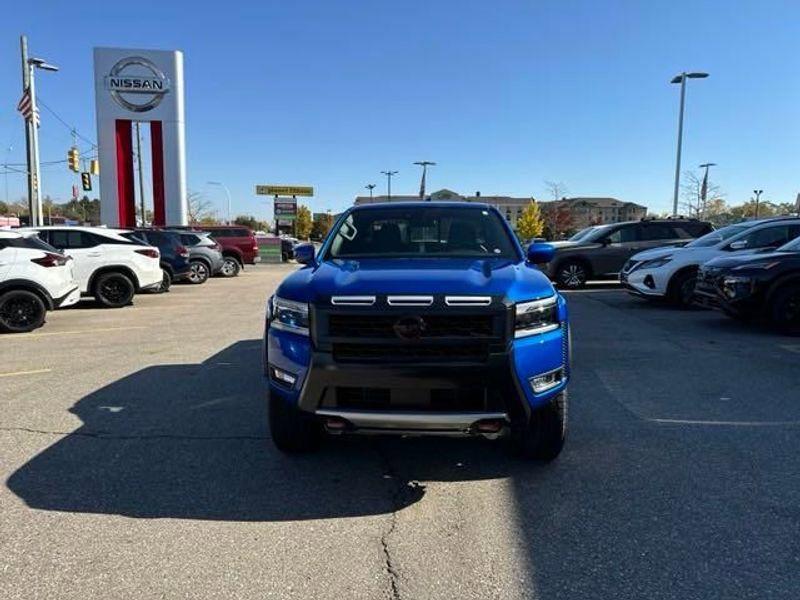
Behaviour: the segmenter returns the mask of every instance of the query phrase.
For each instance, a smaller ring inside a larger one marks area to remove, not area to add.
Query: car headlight
[[[725,276],[722,281],[722,290],[725,296],[731,300],[750,295],[752,292],[753,281],[751,278],[742,276]]]
[[[672,256],[668,255],[660,258],[655,259],[647,260],[643,262],[639,265],[638,270],[643,268],[648,269],[658,268],[663,266],[668,263],[672,260]]]
[[[772,268],[780,264],[779,261],[764,261],[764,262],[744,264],[733,268],[732,271],[746,270],[753,269],[762,269],[767,270]]]
[[[515,307],[515,339],[544,333],[558,329],[560,325],[558,313],[558,305],[557,294],[544,299],[518,303]]]
[[[273,296],[268,304],[267,313],[267,317],[270,327],[303,335],[309,335],[309,315],[308,304],[285,299],[281,298],[277,296]]]

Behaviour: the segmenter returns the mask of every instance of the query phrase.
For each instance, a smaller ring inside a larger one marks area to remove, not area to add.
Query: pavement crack
[[[183,435],[167,434],[135,434],[127,435],[115,434],[99,431],[70,431],[46,430],[23,427],[0,427],[0,431],[11,431],[34,434],[70,437],[83,437],[99,439],[120,440],[152,440],[161,439],[184,440],[206,440],[210,441],[219,440],[251,440],[258,441],[270,439],[266,436],[249,435],[227,436]]]

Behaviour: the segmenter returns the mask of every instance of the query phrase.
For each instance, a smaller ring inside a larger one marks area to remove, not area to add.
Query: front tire
[[[125,274],[114,272],[100,274],[97,279],[94,285],[94,295],[97,301],[102,305],[109,308],[120,308],[131,303],[135,290],[133,282]]]
[[[220,271],[220,275],[227,278],[234,277],[238,276],[241,266],[238,260],[234,257],[226,256],[223,263],[222,267]]]
[[[512,431],[512,448],[515,453],[525,458],[535,459],[548,462],[554,460],[560,453],[563,448],[566,437],[568,398],[566,389],[545,406],[538,409],[533,412],[527,424]]]
[[[555,278],[558,285],[563,288],[570,289],[579,289],[585,286],[588,279],[588,270],[582,262],[575,260],[568,260],[559,264],[557,269]]]
[[[168,292],[171,286],[172,282],[172,277],[168,270],[163,270],[162,282],[158,290],[159,293],[164,293]]]
[[[693,299],[697,276],[697,271],[685,271],[674,276],[670,282],[668,288],[667,298],[669,303],[676,307],[685,309],[691,307],[693,303]]]
[[[46,306],[40,297],[35,293],[25,290],[13,290],[0,295],[0,331],[10,333],[23,333],[32,331],[44,325],[46,314]]]
[[[188,277],[189,282],[197,285],[205,283],[208,279],[210,275],[210,270],[207,264],[201,260],[195,260],[190,262],[190,269]]]
[[[308,452],[316,449],[319,444],[321,433],[319,426],[310,416],[303,413],[276,395],[269,394],[269,423],[271,436],[274,444],[279,451],[289,454]]]
[[[800,284],[790,284],[777,291],[771,299],[769,310],[771,321],[779,331],[792,335],[800,335]]]

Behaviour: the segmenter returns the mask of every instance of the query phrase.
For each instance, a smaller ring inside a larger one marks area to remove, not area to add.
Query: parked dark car
[[[161,267],[164,272],[164,281],[159,291],[167,291],[172,283],[185,280],[189,277],[191,267],[189,259],[190,255],[189,250],[181,243],[180,236],[177,232],[143,228],[137,228],[123,235],[130,239],[138,239],[158,248],[160,252],[160,259]]]
[[[281,240],[281,256],[283,263],[295,257],[295,246],[300,242],[296,238],[284,237]]]
[[[788,333],[800,334],[800,237],[774,251],[717,258],[708,262],[699,269],[695,289],[695,296],[698,303],[720,309],[731,317],[744,320],[760,318]]]
[[[666,219],[645,219],[630,222],[593,226],[580,231],[568,240],[551,242],[556,250],[555,258],[542,268],[559,286],[567,288],[581,288],[589,278],[603,279],[616,277],[628,259],[636,253],[661,246],[682,245],[713,230],[711,223],[693,219],[670,218]]]
[[[226,277],[235,277],[246,264],[254,264],[260,262],[259,248],[254,233],[250,228],[242,226],[196,226],[195,229],[209,233],[221,245],[224,263],[219,275]]]
[[[180,238],[183,245],[187,247],[190,253],[190,270],[188,281],[194,284],[202,284],[211,276],[220,273],[224,265],[224,259],[220,245],[206,232],[195,232],[179,231]]]

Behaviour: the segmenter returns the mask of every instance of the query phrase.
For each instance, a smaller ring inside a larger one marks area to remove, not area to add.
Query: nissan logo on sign
[[[161,70],[151,61],[142,57],[129,57],[118,61],[112,68],[109,75],[105,77],[105,86],[114,100],[122,107],[133,112],[146,112],[156,107],[162,100],[165,94],[169,92],[170,86],[169,80]]]

